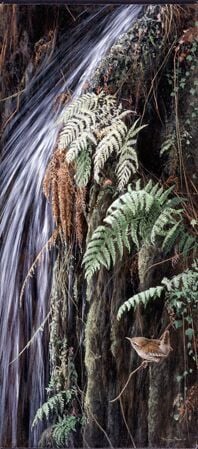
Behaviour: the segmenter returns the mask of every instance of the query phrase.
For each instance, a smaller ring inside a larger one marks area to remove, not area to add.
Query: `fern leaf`
[[[161,205],[164,205],[166,202],[170,194],[173,190],[175,187],[174,185],[169,188],[165,190],[164,190],[162,186],[156,193],[156,197],[159,201]]]
[[[174,226],[170,228],[165,237],[162,244],[162,248],[166,254],[172,249],[177,239],[181,233],[181,220],[177,221]]]
[[[75,115],[75,117],[71,118],[66,124],[63,128],[60,134],[59,139],[58,148],[62,150],[66,149],[73,141],[78,139],[83,133],[85,131],[91,132],[90,131],[91,127],[95,127],[95,114],[88,111],[84,111],[84,113]],[[90,132],[89,137],[89,138],[93,140],[91,133]]]
[[[151,232],[150,240],[152,244],[155,244],[157,237],[167,235],[167,227],[169,227],[169,229],[171,224],[171,228],[175,226],[176,220],[175,216],[177,215],[181,215],[182,210],[177,210],[170,208],[166,207],[161,213],[155,222]]]
[[[136,246],[139,251],[140,245],[138,235],[139,225],[139,221],[137,220],[133,220],[130,226],[130,231],[132,240]]]
[[[84,258],[86,277],[90,279],[93,273],[100,269],[101,264],[108,269],[111,263],[115,264],[115,250],[121,258],[125,247],[130,251],[133,242],[139,250],[140,244],[153,244],[160,243],[165,251],[169,251],[180,237],[183,233],[182,213],[182,209],[178,209],[169,207],[170,203],[168,196],[172,189],[168,189],[168,194],[159,185],[155,186],[151,181],[142,190],[132,190],[130,185],[127,192],[114,201],[108,209],[107,214],[103,221],[104,225],[99,227],[95,230],[86,250]],[[188,236],[187,240],[182,242],[186,245],[185,250],[192,242],[192,237]],[[140,183],[136,184],[136,189],[140,189]],[[112,247],[112,254],[109,252]]]
[[[102,139],[97,148],[95,153],[94,160],[94,177],[97,182],[99,181],[99,174],[102,168],[104,167],[105,163],[114,151],[118,154],[120,151],[127,133],[127,128],[124,122],[117,120],[114,125],[111,126],[107,135]]]
[[[181,273],[171,279],[165,278],[163,278],[162,283],[166,288],[167,292],[171,293],[172,292],[176,291],[178,296],[180,290],[183,296],[182,287],[184,287],[188,292],[189,290],[189,295],[193,285],[198,285],[198,271],[196,261],[192,265],[191,269],[188,268],[188,269]]]
[[[91,156],[89,151],[81,151],[81,152],[77,159],[76,160],[76,172],[75,176],[76,184],[80,187],[85,187],[87,184],[89,180],[91,172]]]
[[[78,98],[74,99],[71,104],[67,107],[61,118],[61,121],[65,124],[67,123],[69,119],[70,119],[77,114],[83,113],[81,112],[85,110],[95,111],[97,109],[98,103],[101,97],[101,94],[97,95],[94,93],[87,93],[85,94],[84,94]]]
[[[151,299],[160,298],[164,288],[163,286],[158,286],[156,287],[152,287],[145,291],[139,293],[130,298],[121,305],[118,311],[117,317],[118,321],[126,311],[131,311],[129,310],[134,309],[142,303],[145,307]]]
[[[137,121],[135,123],[129,131],[126,137],[124,144],[121,149],[121,153],[119,161],[116,168],[116,172],[118,180],[118,186],[119,190],[122,190],[129,181],[130,178],[132,174],[137,172],[138,166],[138,160],[135,148],[137,140],[133,137],[144,127],[142,126],[135,128]]]
[[[50,414],[57,415],[63,411],[64,407],[64,405],[65,391],[62,391],[48,399],[48,401],[43,404],[37,411],[34,419],[32,423],[32,428],[38,424],[38,422],[43,420],[44,419],[48,420]]]
[[[181,237],[178,243],[179,251],[183,253],[184,256],[188,254],[191,250],[198,247],[197,239],[193,236],[185,232],[183,227],[183,233],[181,233]]]
[[[53,426],[52,436],[58,447],[67,447],[69,443],[69,439],[70,435],[74,432],[76,432],[76,427],[79,420],[75,415],[70,415],[65,417],[64,418],[64,419],[60,421],[60,422]]]
[[[99,269],[102,264],[104,266],[109,269],[110,265],[111,257],[108,249],[109,245],[107,242],[112,236],[110,237],[111,231],[105,228],[105,226],[99,226],[94,232],[92,236],[91,240],[88,244],[85,255],[83,259],[83,264],[85,264],[86,271],[85,275],[88,281],[95,272]]]
[[[166,139],[163,143],[161,147],[160,154],[161,157],[164,153],[169,151],[172,146],[173,148],[174,143],[174,139],[175,140],[173,136],[170,136],[172,137]]]
[[[80,137],[72,142],[66,154],[66,159],[68,163],[70,163],[76,159],[82,150],[83,151],[85,152],[90,145],[90,143],[92,143],[97,146],[97,142],[93,134],[89,132],[86,131],[81,134],[80,133]]]

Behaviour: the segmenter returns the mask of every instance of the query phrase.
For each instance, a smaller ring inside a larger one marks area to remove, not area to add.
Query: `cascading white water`
[[[0,262],[1,283],[0,290],[0,445],[10,444],[14,447],[22,443],[25,437],[18,434],[29,427],[29,446],[37,446],[41,427],[31,431],[31,423],[36,411],[44,401],[47,376],[47,368],[44,363],[47,358],[45,353],[47,346],[44,341],[47,337],[42,331],[38,332],[30,345],[21,357],[10,363],[34,334],[47,315],[53,262],[53,255],[46,251],[40,261],[34,277],[26,286],[21,308],[19,304],[20,291],[23,280],[35,257],[48,240],[53,231],[53,222],[50,208],[42,193],[42,183],[46,167],[56,143],[58,131],[56,124],[57,117],[60,112],[53,106],[56,96],[66,89],[71,89],[75,96],[80,95],[84,81],[88,80],[102,58],[118,37],[130,27],[140,10],[139,6],[121,6],[105,16],[104,12],[105,8],[101,8],[79,26],[70,39],[66,37],[55,57],[30,83],[27,87],[22,107],[9,130],[9,139],[4,149],[0,170],[0,199],[1,209],[0,232],[2,243]]]

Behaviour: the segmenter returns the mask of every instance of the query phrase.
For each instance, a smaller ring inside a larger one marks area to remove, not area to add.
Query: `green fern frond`
[[[175,135],[168,137],[163,143],[161,147],[160,153],[160,157],[161,156],[165,153],[169,151],[175,144]]]
[[[106,95],[104,91],[101,91],[99,95],[99,104],[104,110],[109,111],[112,109],[114,109],[116,107],[117,101],[116,97],[113,95]]]
[[[90,178],[91,170],[91,155],[89,151],[81,151],[80,155],[77,157],[76,162],[76,172],[75,176],[76,184],[80,187],[85,187],[87,184]]]
[[[88,131],[90,134],[92,140],[93,138],[90,132],[92,127],[94,128],[95,126],[95,120],[96,120],[94,111],[92,112],[84,110],[82,114],[77,114],[69,120],[67,122],[60,133],[58,146],[60,150],[67,149],[70,144],[74,141],[78,139],[83,133],[84,131]]]
[[[83,260],[83,264],[85,264],[86,271],[85,275],[88,281],[92,276],[100,267],[102,265],[109,269],[111,262],[111,258],[115,263],[115,255],[114,240],[112,239],[111,230],[106,228],[105,226],[99,226],[94,232],[91,240],[88,244],[86,252]]]
[[[156,198],[157,198],[161,206],[163,206],[166,202],[168,198],[174,189],[175,187],[174,185],[169,188],[164,190],[162,186],[159,190],[157,190],[156,194]]]
[[[150,182],[143,189],[139,190],[132,190],[131,186],[128,187],[128,191],[113,202],[107,211],[107,215],[103,221],[104,225],[99,227],[95,230],[86,250],[83,262],[85,265],[86,276],[88,280],[103,265],[109,270],[111,263],[115,264],[115,251],[122,258],[125,247],[130,251],[133,244],[138,248],[144,243],[150,245],[151,243],[160,245],[165,252],[170,251],[183,232],[182,213],[182,209],[170,208],[171,201],[167,196],[172,192],[172,188],[168,189],[168,193],[164,191],[157,183],[157,187]],[[185,243],[187,247],[192,241],[191,235]],[[111,247],[113,248],[113,253],[109,252]],[[137,188],[141,187],[139,183],[135,187]]]
[[[88,111],[94,111],[97,109],[99,101],[102,95],[101,94],[97,95],[94,93],[87,93],[73,100],[71,104],[67,107],[64,113],[61,118],[61,120],[65,125],[68,121],[68,120],[85,110]]]
[[[123,222],[124,216],[129,223],[130,219],[139,217],[139,219],[143,217],[143,213],[149,212],[154,203],[154,198],[149,194],[143,190],[137,191],[131,190],[130,186],[128,192],[122,195],[116,200],[110,206],[107,211],[108,216],[103,220],[112,226],[116,225],[116,222],[119,221],[119,217],[121,218],[121,222]]]
[[[79,138],[73,141],[70,146],[69,149],[66,154],[66,159],[68,163],[70,163],[75,160],[82,151],[85,153],[89,146],[90,148],[90,143],[97,145],[97,142],[94,136],[91,132],[85,131],[81,133]]]
[[[184,232],[181,232],[180,239],[178,243],[178,248],[180,253],[181,252],[184,256],[194,249],[198,248],[198,243],[197,238],[192,235],[188,234],[183,227],[182,230]]]
[[[148,303],[151,299],[160,298],[163,291],[164,291],[164,287],[162,286],[158,286],[156,287],[152,287],[147,290],[144,291],[137,294],[130,298],[121,305],[118,311],[117,317],[118,321],[126,311],[127,312],[131,310],[132,309],[134,309],[141,304],[145,307],[146,307]]]
[[[67,416],[58,423],[57,424],[53,426],[52,435],[54,440],[58,447],[64,447],[68,445],[70,435],[74,432],[76,432],[76,427],[79,421],[77,417],[73,415],[68,415],[70,416]]]
[[[174,227],[175,229],[175,224],[177,224],[176,217],[177,216],[181,217],[182,209],[178,210],[170,208],[171,207],[166,207],[161,213],[157,219],[152,229],[150,239],[152,244],[155,244],[156,241],[159,236],[166,236],[165,239],[167,242],[170,236],[167,234],[169,229],[172,235],[173,229]],[[163,245],[165,248],[165,245],[163,241]],[[181,218],[180,221],[181,223]]]
[[[194,284],[195,285],[197,289],[198,281],[198,268],[197,261],[195,260],[191,268],[189,268],[183,272],[175,276],[171,279],[165,278],[162,280],[162,284],[166,287],[167,292],[171,293],[175,291],[176,290],[182,289],[182,287],[190,292]]]
[[[118,180],[118,187],[121,191],[127,184],[132,174],[137,172],[138,166],[138,161],[137,154],[135,148],[138,139],[134,137],[147,125],[143,125],[138,127],[137,126],[139,119],[134,122],[134,124],[128,132],[124,143],[121,149],[121,153],[119,161],[116,168],[116,172]]]
[[[57,415],[62,414],[64,410],[65,400],[65,391],[62,391],[48,399],[47,403],[46,401],[37,411],[36,414],[32,423],[32,428],[37,425],[38,422],[43,420],[44,419],[48,420],[51,413],[52,414]]]
[[[172,226],[170,228],[167,232],[162,244],[162,249],[163,249],[165,254],[169,253],[173,247],[176,241],[181,234],[181,220],[179,220]]]
[[[125,124],[120,120],[116,120],[115,123],[108,128],[108,133],[103,138],[97,147],[94,158],[94,177],[97,182],[99,181],[99,174],[102,168],[104,167],[105,163],[109,158],[114,151],[117,155],[120,151],[127,133],[127,128]]]
[[[185,311],[186,303],[190,303],[192,308],[193,306],[197,307],[198,299],[197,295],[198,275],[198,264],[196,259],[190,268],[179,274],[173,277],[172,279],[164,278],[163,279],[160,286],[149,288],[149,289],[139,293],[130,298],[121,305],[118,311],[117,318],[120,319],[124,313],[134,309],[141,304],[142,304],[146,307],[148,303],[151,299],[160,298],[163,292],[165,294],[166,304],[168,308],[172,308],[176,312],[182,314],[184,309],[180,309],[184,306]]]
[[[111,253],[109,248],[113,245],[114,251],[119,252],[120,257],[123,257],[124,246],[130,251],[131,247],[129,236],[138,247],[142,236],[133,231],[138,229],[137,218],[138,217],[139,222],[144,218],[145,210],[149,212],[154,200],[149,194],[142,190],[138,192],[134,191],[130,191],[126,193],[112,203],[107,212],[107,216],[104,220],[105,226],[99,226],[94,232],[90,241],[87,246],[86,252],[83,261],[85,265],[86,277],[88,280],[92,277],[93,273],[99,269],[101,265],[105,266],[108,270],[110,268],[111,262],[115,263],[115,256]]]

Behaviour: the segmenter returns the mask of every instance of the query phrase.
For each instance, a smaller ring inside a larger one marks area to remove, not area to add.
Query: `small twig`
[[[35,269],[43,254],[44,250],[46,250],[55,244],[57,238],[59,234],[59,228],[55,228],[52,234],[48,240],[45,244],[41,249],[37,255],[29,269],[27,274],[23,282],[20,293],[19,298],[19,302],[20,308],[22,305],[22,301],[26,285],[29,279],[30,278],[31,278],[34,273]]]
[[[14,363],[15,361],[19,359],[26,349],[30,348],[29,347],[32,343],[34,339],[37,335],[39,332],[44,330],[44,327],[49,318],[51,314],[51,310],[50,310],[45,318],[41,324],[34,333],[30,340],[28,342],[22,350],[17,354],[16,358],[15,358],[8,364],[10,365]]]
[[[89,407],[88,409],[88,413],[89,413],[91,417],[94,421],[98,427],[101,431],[102,432],[103,432],[108,442],[111,449],[113,449],[113,446],[110,439],[107,434],[105,430],[100,424],[94,415],[91,411]]]
[[[125,384],[123,388],[117,397],[110,401],[110,403],[116,402],[122,395],[125,390],[127,387],[130,381],[132,376],[138,371],[142,368],[143,368],[147,367],[148,361],[146,361],[144,360],[135,370],[130,373],[126,383]]]
[[[22,90],[15,93],[9,96],[5,97],[1,99],[0,98],[0,102],[3,102],[12,98],[15,98],[16,97],[25,91],[25,89],[22,89]]]
[[[76,22],[76,18],[75,17],[71,11],[68,5],[65,5],[67,10],[74,21]]]
[[[126,428],[131,439],[132,444],[134,449],[136,449],[136,447],[133,437],[131,433],[127,422],[126,419],[124,412],[123,404],[121,398],[119,400],[120,402],[120,406],[122,414],[123,420],[125,424]]]

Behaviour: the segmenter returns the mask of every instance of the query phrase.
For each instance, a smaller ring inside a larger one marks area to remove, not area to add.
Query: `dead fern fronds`
[[[49,57],[53,50],[55,42],[56,36],[56,35],[55,31],[51,30],[50,30],[47,35],[42,38],[37,42],[36,43],[34,47],[34,62],[35,66],[37,66],[41,64],[47,56],[48,57]]]
[[[193,416],[194,415],[198,413],[198,384],[195,384],[191,386],[188,392],[185,400],[183,401],[182,402],[178,410],[179,412],[180,421],[181,420],[185,419],[189,422],[192,420]]]
[[[58,201],[59,213],[60,225],[64,236],[67,241],[69,241],[72,233],[72,227],[74,203],[74,192],[75,194],[74,188],[73,181],[71,173],[71,169],[65,161],[63,161],[60,166],[57,173]]]
[[[22,300],[26,286],[28,281],[34,274],[38,263],[40,262],[44,252],[45,251],[49,250],[48,251],[55,245],[57,238],[59,234],[59,228],[56,228],[53,232],[51,236],[46,243],[41,249],[34,260],[30,267],[26,276],[23,282],[19,298],[19,303],[21,307],[22,303]]]
[[[59,226],[66,241],[69,241],[71,237],[74,205],[74,196],[75,194],[73,176],[73,168],[71,164],[69,166],[65,159],[65,154],[60,150],[56,150],[47,168],[43,183],[43,191],[47,199],[51,201],[52,207],[52,211],[55,222]]]
[[[53,180],[56,180],[57,182],[57,170],[60,165],[61,153],[61,151],[60,150],[56,150],[53,154],[52,158],[49,163],[47,168],[43,182],[43,190],[44,194],[49,201],[50,197],[50,192],[52,188],[52,184]]]
[[[76,190],[75,203],[76,201],[75,207],[76,205],[75,213],[76,237],[77,243],[78,243],[80,247],[82,247],[82,243],[84,238],[85,232],[84,233],[85,225],[86,203],[85,201],[86,197],[86,188],[79,188]]]
[[[65,92],[63,92],[56,96],[54,102],[54,109],[57,110],[61,107],[64,106],[72,100],[72,95],[70,91],[68,90]]]

